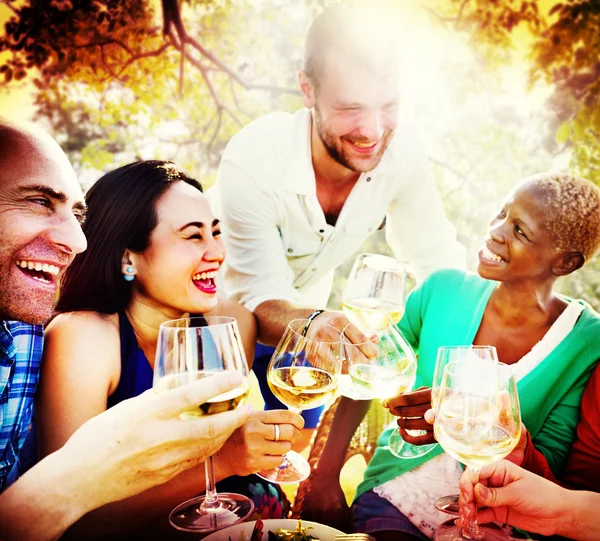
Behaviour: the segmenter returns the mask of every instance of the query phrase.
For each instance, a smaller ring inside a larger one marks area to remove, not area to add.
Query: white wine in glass
[[[348,365],[348,372],[356,389],[360,394],[362,399],[383,399],[390,398],[411,390],[415,382],[417,362],[414,352],[403,339],[401,334],[394,324],[388,324],[387,328],[380,334],[363,343],[354,343],[343,333],[343,349],[344,357]]]
[[[364,333],[368,335],[378,334],[388,328],[390,319],[394,324],[399,322],[403,315],[405,307],[406,291],[406,268],[404,264],[390,257],[365,253],[357,257],[347,281],[342,297],[342,307],[343,311],[350,321]]]
[[[330,325],[320,325],[315,333],[311,327],[310,339],[306,334],[309,321],[305,319],[298,319],[290,322],[272,357],[267,370],[267,381],[273,394],[291,410],[296,412],[321,406],[330,401],[337,391],[338,379],[341,369],[341,333]],[[275,483],[297,483],[307,478],[310,473],[310,466],[302,456],[292,450],[285,454],[283,463],[279,467],[258,472],[258,476]]]
[[[462,345],[458,346],[442,346],[438,350],[432,384],[431,397],[431,407],[435,410],[444,373],[447,365],[452,362],[470,360],[475,361],[479,359],[485,361],[498,362],[497,352],[495,346],[479,345]],[[459,494],[454,494],[438,498],[435,504],[436,508],[441,511],[453,515],[459,515]]]
[[[217,372],[238,371],[244,376],[241,386],[215,397],[180,415],[182,419],[187,420],[232,410],[238,407],[249,394],[248,369],[236,321],[228,317],[194,317],[165,322],[160,325],[155,364],[153,390],[162,393],[200,379],[209,378]],[[243,495],[231,493],[216,493],[213,459],[209,457],[205,463],[207,485],[205,495],[188,500],[175,508],[169,516],[170,523],[177,529],[190,532],[207,533],[239,523],[249,516],[255,507],[252,500]]]
[[[277,398],[291,409],[300,410],[316,408],[322,405],[331,399],[337,388],[337,377],[325,370],[302,366],[300,367],[288,367],[276,368],[269,372],[267,378],[269,386]]]
[[[240,387],[231,390],[210,399],[205,403],[199,405],[197,410],[188,411],[181,414],[180,418],[186,420],[233,410],[243,403],[248,396],[250,391],[250,386],[248,380],[244,379]],[[161,378],[154,387],[154,391],[158,393],[162,393],[180,386],[208,377],[216,371],[197,371],[180,374],[172,374]]]
[[[521,432],[520,411],[515,377],[513,368],[498,362],[471,359],[452,362],[446,366],[437,401],[435,413],[434,432],[437,440],[447,453],[467,466],[469,470],[478,471],[482,466],[509,456],[518,443]],[[508,536],[500,527],[492,523],[481,526],[477,523],[476,509],[468,524],[461,528],[455,525],[453,519],[441,524],[434,533],[434,541],[456,541],[467,540],[508,541]]]

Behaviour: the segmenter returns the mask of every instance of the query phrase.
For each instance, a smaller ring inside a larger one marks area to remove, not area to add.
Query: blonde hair
[[[587,261],[596,255],[600,248],[600,188],[587,180],[565,173],[545,173],[529,177],[523,182],[529,182],[537,188],[544,198],[545,203],[551,210],[547,213],[546,227],[557,243],[557,249],[562,250],[581,253]]]

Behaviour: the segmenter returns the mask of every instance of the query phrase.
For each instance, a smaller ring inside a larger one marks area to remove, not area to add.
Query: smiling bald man
[[[15,481],[20,472],[19,455],[28,433],[33,411],[33,400],[38,381],[43,339],[43,325],[51,317],[57,292],[57,283],[61,275],[76,255],[86,249],[86,241],[80,226],[85,214],[85,205],[82,192],[70,163],[56,142],[49,137],[5,122],[0,122],[0,387],[0,451],[0,491]]]

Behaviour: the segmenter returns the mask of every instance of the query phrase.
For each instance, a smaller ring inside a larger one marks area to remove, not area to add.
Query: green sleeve
[[[564,468],[568,455],[576,438],[576,429],[579,421],[581,398],[590,374],[588,370],[565,395],[561,401],[555,406],[546,418],[538,433],[533,437],[534,447],[544,454],[553,473],[556,477],[560,477]]]
[[[415,351],[418,351],[420,335],[423,321],[422,302],[424,295],[423,289],[426,288],[427,280],[410,293],[406,303],[405,313],[398,324],[398,328],[406,340]]]

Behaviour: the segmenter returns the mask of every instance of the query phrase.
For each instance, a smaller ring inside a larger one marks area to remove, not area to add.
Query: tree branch
[[[217,124],[207,148],[207,153],[209,153],[221,127],[223,112],[227,112],[236,123],[242,128],[243,124],[232,111],[221,102],[205,69],[199,61],[191,56],[189,52],[184,50],[185,45],[183,43],[180,51],[190,63],[196,67],[200,72],[209,90],[217,109],[218,120]]]
[[[115,78],[119,79],[119,78],[124,72],[132,63],[144,58],[153,57],[159,56],[161,54],[173,44],[167,42],[157,49],[153,51],[149,51],[144,53],[139,53],[131,57],[127,60],[123,66],[116,75]]]
[[[179,86],[178,90],[180,97],[183,95],[184,73],[184,70],[185,54],[181,54],[180,57],[179,81]],[[182,53],[185,53],[185,41],[182,45]]]
[[[235,89],[235,86],[232,79],[230,77],[229,81],[231,93],[237,110],[239,111],[249,119],[252,119],[251,115],[250,115],[243,110],[240,105],[237,97],[237,93]]]
[[[270,85],[252,84],[247,82],[242,76],[231,69],[212,53],[204,47],[195,39],[187,34],[185,41],[194,47],[199,53],[225,73],[234,81],[241,85],[245,90],[264,90],[296,95],[300,95],[299,90],[283,87],[279,87]]]
[[[104,47],[103,45],[99,45],[101,54],[101,58],[104,65],[114,80],[115,74],[115,73],[111,66],[108,63],[105,56]]]
[[[109,39],[105,40],[91,41],[85,44],[77,45],[72,46],[72,49],[80,49],[98,46],[102,47],[108,45],[114,44],[119,46],[125,50],[128,54],[132,55],[134,54],[131,50],[126,44],[119,40],[113,39]]]
[[[462,173],[448,164],[430,156],[429,157],[429,161],[449,171],[457,177],[463,180],[463,182],[470,182],[468,178]]]
[[[19,15],[19,11],[12,5],[11,0],[2,0],[1,3],[7,6],[14,14],[18,16]]]
[[[446,23],[453,23],[458,21],[458,17],[446,17],[441,15],[434,9],[428,6],[424,6],[424,9],[432,15],[441,22]]]

